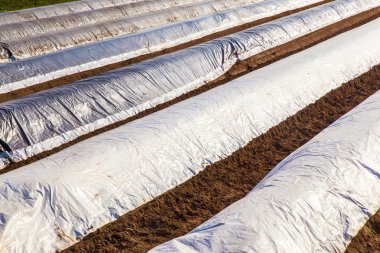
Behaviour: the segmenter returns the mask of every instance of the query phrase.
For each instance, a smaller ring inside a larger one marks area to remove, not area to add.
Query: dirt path
[[[265,134],[253,140],[245,147],[235,152],[229,157],[209,166],[198,175],[183,184],[123,216],[116,221],[105,226],[90,234],[77,244],[63,252],[119,252],[123,251],[134,252],[145,252],[149,249],[159,244],[187,233],[229,205],[245,196],[271,169],[292,152],[305,143],[336,120],[375,92],[380,89],[380,64],[368,72],[336,89],[303,110],[271,129]],[[367,242],[363,239],[358,242],[359,246]],[[374,252],[372,251],[359,251],[363,252]]]
[[[314,7],[333,1],[334,0],[327,0],[310,5],[300,8],[288,11],[266,18],[235,27],[219,32],[173,47],[156,52],[144,55],[131,59],[117,63],[71,75],[29,87],[4,94],[0,94],[0,102],[9,101],[41,91],[64,85],[89,77],[93,76],[130,65],[136,63],[173,52],[199,44],[224,36],[225,36],[274,20]]]
[[[237,63],[225,74],[216,80],[205,85],[195,90],[185,94],[173,100],[157,106],[153,108],[140,113],[128,119],[111,125],[82,136],[73,141],[52,150],[41,153],[27,160],[17,163],[9,165],[6,169],[0,171],[0,175],[44,158],[60,151],[74,144],[97,135],[118,127],[132,121],[163,109],[171,105],[202,93],[208,90],[228,82],[254,70],[260,68],[285,57],[303,50],[320,42],[328,39],[336,35],[361,25],[374,19],[380,17],[380,7],[379,7],[336,23],[287,43],[254,56],[246,60]]]

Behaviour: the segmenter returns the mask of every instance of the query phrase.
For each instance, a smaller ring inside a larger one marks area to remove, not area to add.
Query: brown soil
[[[22,162],[11,164],[5,169],[0,171],[0,174],[2,174],[34,162],[49,156],[79,142],[118,127],[127,123],[143,117],[152,113],[163,109],[169,106],[202,93],[213,88],[226,83],[243,75],[276,61],[303,50],[316,44],[353,28],[380,17],[380,7],[378,7],[334,24],[297,39],[254,56],[246,60],[237,63],[225,74],[216,80],[188,93],[184,94],[173,100],[162,104],[148,110],[142,112],[128,119],[111,125],[97,130],[91,133],[82,136],[77,139],[52,150],[41,153]]]
[[[320,5],[333,1],[334,0],[326,0],[321,2],[310,5],[300,8],[288,11],[266,18],[235,27],[219,32],[195,40],[173,47],[156,52],[144,55],[124,61],[98,68],[67,76],[57,79],[8,93],[4,94],[0,94],[0,102],[4,102],[12,100],[35,93],[41,91],[75,82],[76,81],[120,68],[156,57],[177,51],[186,48],[212,40],[220,37],[229,35],[255,26],[271,21]]]
[[[181,185],[121,217],[116,221],[109,224],[88,235],[82,241],[63,251],[67,253],[72,252],[144,252],[159,244],[187,233],[229,205],[245,196],[271,169],[292,152],[304,144],[314,136],[376,91],[380,89],[380,64],[370,71],[334,90],[313,104],[271,129],[266,133],[254,139],[246,146],[235,152],[230,156],[209,166],[196,176]],[[357,240],[359,245],[366,244],[366,237],[361,240]],[[379,223],[370,223],[376,227],[379,232]],[[361,252],[374,252],[370,250]],[[378,215],[376,220],[380,220]]]
[[[361,230],[356,237],[354,237],[346,251],[346,253],[380,253],[380,209],[365,225]]]

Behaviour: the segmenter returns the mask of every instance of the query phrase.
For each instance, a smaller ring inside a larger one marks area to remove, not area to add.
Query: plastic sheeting
[[[114,37],[123,35],[149,28],[177,21],[201,16],[202,17],[187,22],[186,27],[190,28],[190,32],[178,29],[182,24],[177,24],[170,27],[175,32],[169,35],[165,34],[165,38],[169,37],[177,39],[190,36],[201,31],[211,33],[224,28],[224,29],[258,19],[258,17],[267,17],[278,13],[310,4],[315,3],[315,0],[282,1],[276,0],[265,1],[245,6],[241,8],[233,9],[219,13],[214,13],[225,9],[234,7],[244,4],[248,2],[233,2],[227,0],[216,2],[214,0],[191,5],[182,6],[147,14],[120,19],[62,31],[63,32],[49,33],[26,38],[7,41],[5,47],[12,53],[8,55],[4,54],[4,61],[8,61],[10,55],[17,59],[31,57],[85,44],[91,43]],[[162,33],[168,31],[168,27],[159,28],[155,33]],[[183,33],[182,36],[178,37],[179,33]],[[154,37],[157,38],[163,37],[164,35]],[[213,12],[213,14],[206,16],[205,15]],[[118,41],[124,42],[125,38]]]
[[[31,20],[39,19],[56,16],[85,11],[113,6],[121,5],[123,4],[141,1],[142,0],[83,0],[79,1],[65,3],[35,8],[16,11],[10,12],[0,13],[0,25],[14,23]]]
[[[17,89],[48,81],[53,79],[99,67],[132,58],[142,54],[158,51],[165,48],[187,42],[214,32],[228,28],[234,25],[239,25],[236,21],[241,23],[252,21],[292,9],[313,3],[315,0],[268,0],[263,2],[247,6],[241,10],[232,10],[188,21],[165,26],[159,28],[89,45],[70,49],[47,55],[26,60],[3,65],[0,64],[0,93],[4,93]],[[8,51],[3,52],[4,56],[0,58],[12,57],[12,52]],[[243,13],[244,20],[240,21],[237,17]]]
[[[272,23],[216,40],[166,56],[158,58],[105,74],[15,100],[0,105],[0,138],[13,150],[2,155],[7,157],[0,159],[5,164],[10,161],[17,162],[39,153],[61,145],[82,135],[116,122],[131,117],[137,113],[174,98],[218,77],[226,71],[239,59],[245,58],[291,39],[322,27],[342,17],[336,13],[342,12],[346,15],[353,14],[366,7],[363,0],[360,5],[357,0],[347,1],[342,0]]]
[[[359,231],[365,223],[380,207],[380,91],[342,117],[280,163],[244,198],[224,210],[188,234],[161,245],[150,251],[151,253],[168,252],[259,252],[265,253],[276,252],[306,253],[311,252],[344,252],[351,240]]]
[[[84,141],[42,160],[0,176],[0,243],[2,252],[52,252],[73,243],[80,237],[161,194],[195,175],[208,164],[216,161],[230,154],[283,120],[343,83],[368,70],[371,66],[380,63],[379,45],[380,39],[380,19],[346,33],[224,85],[108,132]]]
[[[0,27],[0,40],[3,41],[29,36],[33,36],[39,34],[67,29],[95,23],[124,17],[134,15],[160,10],[176,6],[203,1],[205,0],[152,0],[150,1],[138,2],[94,10],[70,14],[59,16],[55,16],[43,19],[39,19],[17,23],[2,25]],[[230,2],[236,2],[243,1],[245,0],[230,0]]]

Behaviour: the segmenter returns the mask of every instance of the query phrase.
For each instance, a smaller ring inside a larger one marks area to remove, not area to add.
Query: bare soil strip
[[[271,129],[263,135],[254,139],[246,146],[235,152],[230,156],[209,166],[195,177],[148,203],[122,216],[118,220],[107,225],[90,234],[81,241],[63,252],[119,252],[123,251],[134,252],[144,252],[159,244],[187,233],[229,205],[245,196],[273,167],[286,157],[340,117],[371,95],[380,89],[380,64],[371,70],[338,88],[330,92],[325,96],[303,110]],[[364,239],[358,240],[356,248],[368,242]],[[376,226],[379,232],[379,216],[378,214]],[[375,252],[371,250],[358,252]]]
[[[361,230],[356,237],[354,237],[346,251],[346,253],[371,253],[380,252],[380,209],[365,225]]]
[[[29,87],[4,94],[0,94],[0,102],[4,102],[12,100],[35,93],[37,92],[64,85],[86,78],[120,68],[159,56],[167,54],[215,39],[220,37],[229,35],[249,28],[275,20],[295,13],[333,1],[334,0],[326,0],[321,2],[285,12],[273,16],[248,23],[212,34],[177,46],[169,48],[156,52],[144,55],[124,61],[98,68],[67,76]]]
[[[41,153],[22,162],[11,164],[5,169],[0,171],[0,174],[2,174],[34,162],[49,156],[77,143],[97,135],[116,128],[127,123],[143,117],[168,107],[169,106],[199,94],[235,79],[256,69],[260,68],[290,55],[296,53],[332,37],[380,17],[380,7],[378,7],[341,21],[282,45],[266,51],[252,57],[246,60],[237,63],[225,74],[216,80],[188,93],[184,94],[177,98],[140,113],[128,119],[97,130],[91,133],[82,136],[73,141],[51,150]]]

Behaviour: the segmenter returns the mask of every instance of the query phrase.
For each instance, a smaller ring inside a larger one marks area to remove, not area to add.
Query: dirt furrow
[[[159,244],[187,233],[229,205],[245,196],[271,169],[287,156],[305,143],[344,114],[350,110],[375,92],[380,89],[380,64],[373,69],[336,89],[317,101],[273,128],[261,136],[252,140],[248,145],[235,152],[230,156],[209,166],[196,176],[179,186],[148,203],[122,216],[118,220],[107,225],[90,234],[81,241],[63,252],[119,252],[123,251],[134,252],[145,252],[149,249]],[[359,240],[359,244],[368,243],[364,240]]]
[[[268,22],[314,7],[333,1],[334,0],[326,0],[321,2],[310,5],[281,13],[280,14],[258,20],[252,22],[228,29],[218,32],[212,34],[177,46],[169,48],[156,52],[144,55],[124,61],[90,70],[70,75],[50,81],[4,94],[0,94],[0,102],[9,101],[41,91],[64,85],[89,77],[127,66],[133,64],[156,57],[177,51],[186,48],[212,40],[220,37],[229,35],[255,26]]]
[[[213,88],[224,84],[245,74],[279,60],[292,54],[296,53],[348,30],[380,17],[380,7],[379,7],[341,21],[282,45],[266,51],[252,57],[244,61],[238,62],[225,74],[216,80],[188,93],[184,94],[177,98],[168,102],[159,105],[155,107],[142,112],[128,119],[97,130],[91,133],[82,136],[77,139],[52,150],[41,153],[22,162],[11,164],[5,169],[0,171],[0,175],[49,156],[79,142],[118,127],[127,123],[168,107],[169,106],[184,100],[202,93]]]

